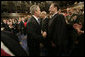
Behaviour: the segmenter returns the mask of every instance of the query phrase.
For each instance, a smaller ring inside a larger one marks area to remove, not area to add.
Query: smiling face
[[[54,4],[51,4],[49,9],[50,13],[50,14],[54,14],[55,9]]]
[[[56,14],[54,13],[58,12],[60,7],[59,8],[59,4],[55,3],[52,3],[50,6],[49,10],[51,15]]]

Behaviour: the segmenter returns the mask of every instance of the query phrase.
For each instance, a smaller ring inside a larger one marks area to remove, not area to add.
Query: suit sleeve
[[[27,32],[29,36],[30,34],[33,39],[38,39],[39,40],[43,39],[43,36],[40,34],[36,34],[36,30],[34,29],[37,28],[33,25],[36,25],[32,23],[31,22],[27,23]]]

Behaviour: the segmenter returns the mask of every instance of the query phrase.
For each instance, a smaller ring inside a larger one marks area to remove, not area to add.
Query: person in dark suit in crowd
[[[7,20],[5,18],[2,22],[2,27],[4,27],[4,30],[9,31],[9,25],[7,24]]]
[[[49,10],[52,15],[52,17],[49,22],[48,28],[48,32],[47,36],[48,40],[48,46],[49,44],[48,49],[48,55],[51,56],[59,56],[63,53],[65,53],[66,49],[67,42],[66,31],[66,25],[65,18],[62,14],[58,14],[59,7],[56,3],[52,3],[49,9]]]
[[[27,21],[27,43],[29,48],[29,56],[40,56],[40,42],[43,39],[43,36],[46,37],[46,32],[45,33],[43,32],[43,34],[41,34],[41,26],[40,25],[39,17],[40,17],[40,9],[39,6],[36,5],[33,5],[30,7],[30,12],[31,12],[32,16],[30,19]],[[44,35],[42,36],[42,35]]]
[[[19,28],[22,35],[24,31],[24,29],[23,31],[24,27],[24,23],[20,17],[19,20]]]
[[[18,21],[16,18],[13,25],[14,27],[14,34],[15,34],[19,33],[18,26],[19,28]]]
[[[74,46],[74,47],[71,53],[71,56],[84,56],[84,50],[83,52],[84,48],[84,17],[83,19],[84,16],[83,15],[79,15],[77,18],[77,22],[75,22],[73,23],[73,27],[75,31],[74,30],[72,34],[74,35],[72,36],[76,36],[73,38],[76,40],[73,41],[74,43],[73,42]],[[73,33],[74,33],[75,34],[73,34]]]
[[[48,20],[47,13],[44,11],[41,12],[42,24],[42,31],[46,31],[47,33],[48,28],[49,18]]]
[[[42,11],[40,16],[42,21],[41,22],[41,26],[42,32],[48,32],[48,27],[49,19],[46,12],[44,11]],[[47,47],[47,38],[46,38],[42,40],[41,44],[41,48],[46,49]],[[46,54],[46,53],[45,52],[45,54]]]
[[[27,54],[24,49],[23,49],[19,43],[18,39],[19,38],[11,33],[12,32],[6,31],[1,31],[1,42],[3,42],[5,46],[4,48],[2,45],[2,49],[4,49],[7,47],[12,53],[13,54],[15,55],[13,56],[27,56]],[[5,51],[7,50],[3,50]],[[9,53],[8,51],[7,53]],[[15,38],[16,38],[16,39],[15,40]]]

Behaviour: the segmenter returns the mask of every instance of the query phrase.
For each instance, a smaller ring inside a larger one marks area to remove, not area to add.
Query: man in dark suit
[[[49,18],[47,17],[47,13],[44,11],[42,11],[40,16],[41,18],[41,26],[42,32],[48,32],[48,28]],[[46,38],[42,40],[41,44],[42,46],[41,47],[46,49],[47,45],[47,38]]]
[[[49,9],[49,10],[52,15],[52,17],[49,22],[48,31],[47,38],[48,36],[48,46],[49,44],[48,49],[48,55],[53,56],[59,56],[63,53],[65,53],[66,43],[67,45],[66,32],[66,24],[64,16],[60,14],[58,14],[58,10],[59,8],[57,4],[56,3],[52,3]]]
[[[7,22],[5,18],[2,22],[2,27],[4,27],[4,30],[9,31],[9,24],[8,26]]]
[[[30,7],[30,11],[32,15],[32,17],[28,20],[27,25],[27,41],[29,49],[29,56],[40,56],[40,42],[43,38],[43,36],[45,36],[46,32],[45,35],[44,33],[42,37],[41,30],[41,28],[39,18],[40,14],[40,10],[39,6],[35,5],[34,5]]]
[[[47,16],[47,13],[44,11],[41,12],[42,24],[42,31],[46,31],[47,33],[48,28],[48,24],[49,20]]]
[[[85,16],[81,15],[83,16],[79,15],[77,17],[73,22],[74,23],[70,25],[72,25],[74,29],[72,33],[71,33],[73,37],[74,38],[71,37],[73,40],[72,39],[73,43],[72,45],[74,45],[74,48],[69,49],[73,52],[71,52],[71,56],[83,56],[84,55],[84,51],[82,50],[84,50],[83,45],[84,47],[83,41],[84,43],[84,37],[83,39],[84,35],[84,29],[83,31],[84,27],[84,23],[83,22],[84,18],[83,17]],[[72,16],[75,17],[75,16],[76,15]],[[81,19],[82,19],[82,20],[81,21]],[[82,43],[82,44],[81,45],[81,43]]]
[[[19,22],[19,28],[22,35],[24,32],[24,23],[21,19],[20,17],[19,20],[20,24]]]

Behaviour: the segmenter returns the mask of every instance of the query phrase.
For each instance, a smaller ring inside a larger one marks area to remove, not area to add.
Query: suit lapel
[[[58,14],[56,14],[50,19],[49,23],[49,27],[50,26],[55,18]]]
[[[34,17],[32,15],[32,18],[35,23],[36,24],[40,26],[40,25]]]

